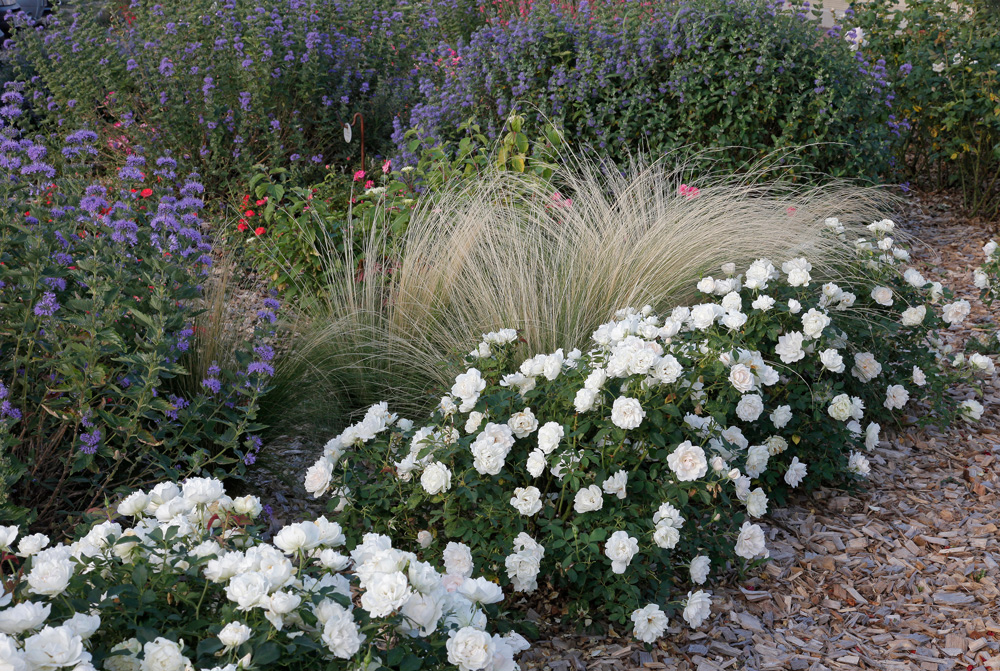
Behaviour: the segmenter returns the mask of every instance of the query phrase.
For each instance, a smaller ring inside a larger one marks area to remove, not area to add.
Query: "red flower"
[[[243,202],[245,206],[249,201],[251,197],[248,193],[247,195],[244,196],[242,202]]]
[[[241,219],[237,226],[237,230],[241,232],[245,231],[248,227],[246,221]]]
[[[373,180],[368,180],[365,184],[365,189],[370,189],[374,187],[374,183]]]
[[[254,232],[258,236],[262,236],[265,232],[265,228],[263,227],[257,227]]]
[[[256,205],[259,206],[265,205],[267,201],[267,197],[263,198],[265,199],[258,200],[256,201]]]
[[[362,180],[365,176],[365,171],[363,170],[358,170],[354,175],[354,181],[357,182]]]
[[[253,210],[246,210],[244,214],[248,217],[253,217],[255,214]]]
[[[140,192],[140,196],[144,198],[147,198],[151,196],[153,192],[151,188],[145,188]]]

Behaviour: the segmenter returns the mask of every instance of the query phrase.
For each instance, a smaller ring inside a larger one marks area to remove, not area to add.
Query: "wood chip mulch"
[[[752,579],[715,587],[712,618],[694,632],[676,617],[668,635],[653,650],[630,639],[630,630],[601,636],[575,636],[575,623],[541,617],[539,624],[543,638],[521,657],[521,668],[545,671],[620,671],[626,669],[668,669],[710,671],[722,669],[884,669],[892,671],[1000,670],[1000,380],[995,378],[984,383],[986,413],[978,424],[957,423],[945,429],[899,427],[868,455],[873,469],[867,489],[852,494],[821,489],[766,518],[772,560]],[[921,241],[912,248],[915,264],[927,278],[940,281],[973,304],[973,313],[962,328],[952,327],[947,336],[958,348],[968,338],[996,334],[996,316],[978,302],[978,292],[972,284],[972,269],[982,262],[982,246],[993,234],[987,222],[967,220],[946,194],[923,194],[911,200],[899,220],[903,229]],[[949,390],[959,399],[974,398],[971,388]]]

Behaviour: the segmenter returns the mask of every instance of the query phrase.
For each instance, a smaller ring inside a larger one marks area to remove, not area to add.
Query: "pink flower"
[[[365,171],[363,170],[359,170],[354,174],[354,178],[353,178],[355,182],[361,181],[365,176]]]
[[[559,191],[557,191],[552,194],[551,199],[555,207],[563,209],[569,209],[572,205],[572,199],[562,197]]]
[[[790,216],[794,215],[797,210],[798,209],[793,206],[789,206],[786,211],[786,215]]]
[[[678,189],[678,194],[684,197],[688,200],[697,198],[700,194],[700,190],[696,187],[690,186],[685,184],[681,184]]]
[[[383,174],[388,174],[391,168],[391,159],[387,159],[383,164],[382,166],[382,170]]]
[[[373,180],[369,180],[365,183],[364,188],[366,189],[370,189],[374,187],[374,184]]]

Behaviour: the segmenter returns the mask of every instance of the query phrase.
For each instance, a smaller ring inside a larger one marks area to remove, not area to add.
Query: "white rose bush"
[[[269,542],[262,540],[261,505],[255,496],[229,497],[218,479],[192,478],[180,484],[164,483],[147,492],[135,492],[108,510],[108,518],[89,525],[73,543],[56,544],[38,533],[18,540],[18,527],[0,527],[5,587],[0,610],[0,667],[22,671],[50,670],[167,671],[262,669],[458,668],[464,671],[509,671],[518,667],[515,657],[528,646],[518,634],[503,636],[488,632],[487,612],[495,614],[504,594],[497,583],[473,575],[469,549],[454,542],[444,554],[444,573],[428,560],[440,559],[440,548],[417,554],[396,549],[388,536],[371,533],[349,540],[340,524],[323,518],[286,525]]]
[[[739,567],[768,557],[767,540],[758,518],[787,498],[790,489],[863,480],[871,466],[865,455],[878,444],[882,429],[925,402],[932,410],[921,421],[949,421],[960,414],[971,422],[982,412],[976,406],[960,407],[941,391],[970,370],[954,366],[936,331],[961,322],[969,311],[946,290],[905,265],[910,254],[893,239],[894,223],[884,219],[869,226],[870,238],[856,240],[857,260],[847,268],[819,269],[802,257],[776,262],[760,258],[739,274],[730,266],[721,279],[707,277],[698,282],[699,302],[658,315],[651,307],[624,309],[594,332],[590,348],[524,357],[515,331],[489,333],[467,359],[468,367],[423,426],[395,418],[383,403],[330,441],[305,483],[314,497],[328,496],[347,527],[382,532],[392,529],[405,548],[461,541],[470,549],[473,568],[497,579],[511,592],[531,592],[544,583],[565,591],[571,613],[634,624],[639,640],[655,640],[669,615],[699,626],[711,607],[709,590],[683,591],[692,582],[700,586],[729,565]],[[422,486],[423,472],[439,484],[438,469],[449,471],[448,486]],[[828,219],[829,234],[846,243],[844,229]]]

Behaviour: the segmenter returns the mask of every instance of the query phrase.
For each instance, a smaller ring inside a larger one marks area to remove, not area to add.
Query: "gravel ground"
[[[720,669],[777,669],[1000,670],[1000,422],[1000,389],[996,377],[985,385],[986,412],[978,425],[954,425],[944,430],[904,428],[886,437],[871,456],[872,472],[868,490],[851,494],[823,488],[766,518],[771,559],[755,576],[737,584],[734,574],[715,586],[712,618],[695,632],[679,624],[652,650],[632,641],[627,631],[585,637],[575,633],[577,623],[564,620],[558,599],[522,604],[540,628],[541,638],[521,658],[522,668],[546,671],[618,671],[632,668],[713,671]],[[982,260],[981,248],[991,234],[987,223],[962,219],[946,194],[925,194],[912,200],[901,218],[901,227],[919,240],[913,247],[914,263],[927,278],[942,281],[975,306],[968,322],[946,334],[958,345],[967,338],[996,332],[996,317],[978,302],[970,270]],[[272,503],[276,525],[323,511],[302,490],[302,476],[322,447],[290,435],[273,441],[252,480]],[[973,397],[970,389],[950,390],[959,399]]]

